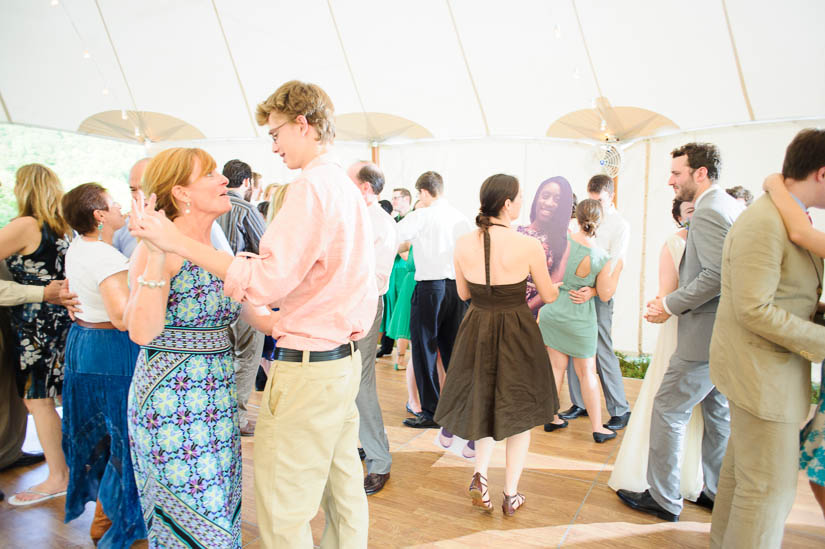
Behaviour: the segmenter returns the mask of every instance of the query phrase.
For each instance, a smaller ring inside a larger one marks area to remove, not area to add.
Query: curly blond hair
[[[256,115],[257,123],[261,126],[266,125],[271,113],[275,112],[287,116],[289,121],[293,121],[296,117],[302,115],[306,118],[308,123],[314,127],[319,135],[318,140],[322,143],[331,143],[335,136],[334,113],[334,106],[330,98],[322,88],[315,84],[293,80],[282,85],[263,102],[257,106]]]

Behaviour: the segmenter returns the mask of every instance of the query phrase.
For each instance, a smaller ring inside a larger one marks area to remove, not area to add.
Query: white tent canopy
[[[371,0],[242,1],[212,0],[2,0],[0,27],[0,94],[3,100],[0,121],[75,131],[91,115],[106,111],[153,112],[172,116],[193,126],[208,139],[247,138],[263,135],[252,119],[255,106],[285,80],[300,79],[318,83],[332,96],[338,113],[384,113],[417,123],[438,139],[495,136],[543,137],[554,122],[572,112],[595,107],[595,99],[605,96],[613,107],[637,107],[659,114],[683,129],[758,120],[797,119],[825,113],[825,51],[821,39],[821,23],[825,18],[825,4],[819,0],[753,1],[740,0],[526,1],[459,0],[406,2]],[[141,139],[153,133],[133,117]]]
[[[618,208],[631,221],[632,241],[616,301],[614,341],[619,350],[652,350],[657,328],[639,320],[643,303],[656,294],[658,250],[670,230],[669,150],[690,140],[716,142],[723,156],[722,186],[743,185],[758,195],[763,176],[779,169],[786,144],[801,127],[825,125],[825,53],[821,30],[825,9],[823,0],[752,1],[740,0],[516,0],[424,0],[416,2],[365,0],[306,0],[299,2],[255,0],[0,0],[0,121],[64,130],[90,132],[144,143],[149,154],[170,146],[201,146],[222,163],[234,157],[246,160],[270,182],[294,177],[269,150],[269,139],[253,120],[256,105],[289,79],[319,83],[335,101],[339,137],[338,150],[344,161],[369,158],[371,144],[378,144],[389,187],[411,187],[419,173],[432,169],[445,175],[447,198],[471,218],[476,214],[478,188],[485,177],[497,172],[512,173],[521,179],[528,204],[541,181],[555,175],[565,175],[581,198],[590,175],[599,170],[597,140],[617,138],[624,157],[618,183]]]

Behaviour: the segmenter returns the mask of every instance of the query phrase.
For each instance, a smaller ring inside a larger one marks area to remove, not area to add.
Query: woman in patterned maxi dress
[[[131,339],[142,345],[129,397],[130,440],[138,489],[151,548],[241,548],[240,516],[241,504],[241,456],[233,362],[227,328],[238,316],[241,306],[223,295],[222,280],[174,254],[166,254],[143,242],[136,250],[130,270],[131,295],[126,314]],[[170,149],[153,158],[144,175],[144,189],[155,195],[157,205],[185,233],[207,244],[212,221],[231,207],[226,193],[226,179],[215,170],[215,162],[200,149]],[[133,204],[133,215],[141,216],[142,205]],[[247,320],[258,328],[264,327],[247,316]],[[155,199],[151,199],[146,207],[154,207]]]

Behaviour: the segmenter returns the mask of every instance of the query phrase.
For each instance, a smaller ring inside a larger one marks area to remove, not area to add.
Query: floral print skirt
[[[174,547],[241,548],[240,516],[241,504],[241,455],[231,346],[226,328],[177,328],[168,326],[151,344],[141,348],[129,397],[129,432],[136,479],[150,547]]]
[[[800,466],[806,473],[810,481],[825,487],[825,362],[822,363],[822,376],[820,384],[820,393],[814,416],[801,432],[801,443]]]

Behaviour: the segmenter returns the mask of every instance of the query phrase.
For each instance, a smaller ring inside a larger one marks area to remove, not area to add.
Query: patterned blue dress
[[[136,479],[151,548],[241,548],[240,514],[241,508],[241,451],[233,361],[227,326],[238,317],[240,305],[224,296],[222,280],[185,260],[181,270],[172,278],[164,331],[148,345],[141,347],[129,396],[129,432]]]
[[[822,375],[820,385],[820,393],[814,416],[801,432],[801,441],[800,468],[805,471],[810,481],[825,487],[825,362],[822,362]]]

